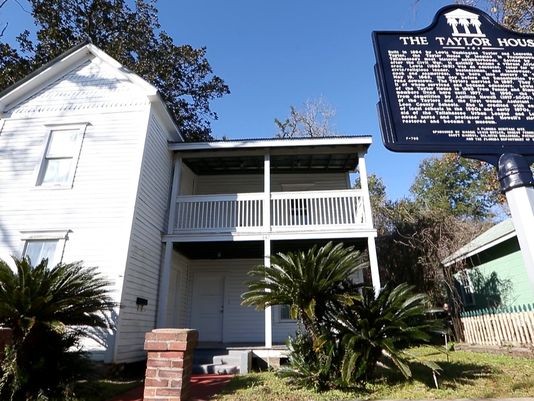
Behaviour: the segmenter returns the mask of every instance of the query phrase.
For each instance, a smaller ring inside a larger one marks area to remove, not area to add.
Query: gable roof
[[[511,219],[507,219],[499,223],[487,230],[444,260],[443,263],[447,266],[452,264],[458,261],[463,260],[490,248],[516,236],[515,228]]]
[[[172,132],[178,141],[183,141],[178,128],[159,93],[157,88],[136,74],[130,71],[116,60],[94,45],[90,43],[82,43],[73,47],[9,87],[0,93],[0,117],[7,110],[36,93],[54,80],[57,79],[85,61],[96,58],[110,66],[121,76],[125,78],[141,89],[153,106],[155,111],[170,132]]]

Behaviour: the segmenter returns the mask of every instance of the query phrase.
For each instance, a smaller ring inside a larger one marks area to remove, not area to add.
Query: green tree
[[[7,348],[5,357],[1,364],[0,395],[1,400],[20,401],[28,401],[37,400],[40,395],[59,400],[65,399],[65,392],[72,381],[79,378],[80,371],[85,367],[83,353],[71,349],[76,347],[85,327],[108,327],[104,313],[116,306],[108,294],[109,283],[93,268],[84,267],[81,263],[61,264],[48,269],[46,259],[33,268],[28,258],[15,260],[17,271],[12,271],[6,262],[0,260],[0,324],[12,330],[12,346]]]
[[[421,208],[429,210],[438,210],[450,215],[466,219],[482,220],[493,217],[492,208],[503,200],[499,195],[499,189],[495,169],[490,165],[484,162],[468,159],[452,154],[445,154],[441,156],[424,159],[419,166],[419,172],[410,190],[416,202]]]
[[[28,29],[17,37],[15,45],[0,42],[0,89],[4,89],[60,54],[81,42],[89,40],[124,65],[157,87],[186,140],[211,140],[210,119],[218,118],[210,108],[210,101],[230,92],[222,79],[214,75],[207,59],[205,48],[195,49],[188,45],[175,46],[171,37],[160,28],[154,0],[136,0],[134,9],[130,8],[126,0],[28,0],[36,28],[35,36]]]
[[[378,210],[386,224],[386,228],[377,239],[377,254],[383,280],[399,284],[405,282],[415,286],[418,290],[427,294],[431,300],[433,305],[441,305],[446,302],[451,306],[451,310],[456,338],[461,339],[463,334],[459,318],[459,313],[462,308],[461,298],[456,288],[454,274],[466,267],[461,264],[443,265],[442,261],[482,232],[491,224],[487,221],[461,218],[450,213],[448,209],[422,207],[420,202],[407,199],[403,199],[396,201],[387,201],[384,207]]]

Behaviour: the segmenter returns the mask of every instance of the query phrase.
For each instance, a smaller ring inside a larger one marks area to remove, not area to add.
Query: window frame
[[[36,168],[34,181],[36,188],[49,189],[69,189],[73,187],[73,183],[79,160],[82,145],[88,123],[84,123],[52,124],[45,125],[45,139],[42,146],[39,162]],[[71,159],[68,178],[65,182],[51,183],[47,183],[43,182],[47,170],[48,160],[61,159],[60,157],[55,158],[47,156],[53,133],[59,131],[70,131],[68,130],[77,131]]]
[[[465,306],[472,306],[476,305],[475,290],[468,269],[463,269],[458,274],[458,281],[461,287],[461,296]]]
[[[63,259],[66,243],[69,238],[69,234],[73,232],[70,230],[45,230],[41,231],[21,231],[21,240],[23,243],[22,248],[20,253],[21,257],[25,257],[26,250],[29,242],[48,241],[57,241],[55,251],[52,259],[48,261],[48,266],[51,267],[63,262]],[[35,261],[31,262],[35,264]],[[36,262],[40,264],[40,261]]]
[[[284,307],[288,308],[289,310],[289,316],[290,314],[290,305],[278,305],[277,308],[277,317],[278,323],[290,323],[292,324],[298,321],[295,319],[291,319],[290,317],[286,319],[282,317],[282,311]]]

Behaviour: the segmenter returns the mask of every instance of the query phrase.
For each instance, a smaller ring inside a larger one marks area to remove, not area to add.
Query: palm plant
[[[439,321],[426,319],[425,315],[428,305],[428,298],[422,294],[414,294],[412,287],[404,283],[396,287],[386,286],[379,294],[375,294],[372,287],[355,285],[350,279],[351,275],[366,265],[361,254],[350,247],[330,243],[320,248],[314,247],[308,251],[276,255],[272,257],[270,266],[258,266],[249,273],[254,278],[248,285],[248,291],[242,295],[243,304],[262,308],[275,305],[290,305],[291,316],[302,323],[301,330],[288,343],[290,351],[290,365],[279,372],[296,383],[312,387],[318,390],[335,387],[345,387],[370,380],[379,364],[389,367],[395,367],[407,378],[412,377],[408,362],[413,357],[407,352],[408,347],[429,341],[432,333],[442,329]],[[430,367],[434,373],[440,369],[436,364],[420,361]]]
[[[16,271],[12,271],[6,262],[0,260],[0,325],[12,329],[12,346],[7,349],[5,358],[2,364],[2,377],[0,381],[0,398],[8,400],[61,399],[61,393],[80,367],[81,352],[68,352],[72,347],[76,347],[85,327],[106,327],[107,323],[104,313],[116,306],[108,294],[109,283],[93,268],[84,267],[80,262],[67,264],[60,264],[48,269],[46,260],[33,267],[28,259],[15,259]]]
[[[368,287],[363,288],[361,296],[355,297],[350,304],[336,312],[334,318],[337,335],[341,342],[344,354],[342,359],[341,376],[344,382],[348,383],[369,380],[372,376],[380,360],[384,361],[387,368],[388,361],[402,373],[405,378],[411,378],[411,372],[408,362],[415,358],[406,351],[408,347],[429,342],[432,333],[443,332],[444,328],[441,321],[426,318],[425,313],[429,305],[427,296],[423,294],[414,294],[412,285],[402,284],[396,287],[385,286],[375,300],[374,288]],[[435,363],[418,360],[435,372],[441,369]]]
[[[242,304],[262,309],[267,306],[282,305],[289,305],[291,317],[300,321],[308,332],[317,340],[330,323],[326,318],[328,310],[340,307],[344,299],[354,291],[354,285],[350,279],[351,275],[367,265],[360,252],[351,247],[344,247],[342,243],[335,245],[331,242],[322,247],[313,246],[309,251],[290,252],[286,254],[279,253],[271,257],[271,266],[258,266],[249,273],[253,280],[248,283],[248,291],[242,295]]]

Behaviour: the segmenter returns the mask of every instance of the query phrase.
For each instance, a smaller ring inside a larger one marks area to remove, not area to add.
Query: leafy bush
[[[340,383],[339,377],[337,377],[339,361],[339,350],[337,349],[338,343],[332,340],[322,344],[320,348],[315,347],[311,336],[305,332],[297,332],[294,338],[288,339],[288,348],[290,352],[290,366],[284,367],[278,372],[280,376],[288,378],[292,383],[306,387],[310,387],[318,391],[326,390],[330,388],[335,387],[334,383]]]
[[[49,269],[45,260],[33,268],[28,259],[15,259],[17,271],[12,271],[6,263],[0,260],[0,325],[11,328],[13,342],[6,350],[6,355],[1,365],[0,396],[1,400],[20,401],[43,400],[65,400],[70,385],[87,367],[85,355],[80,349],[79,340],[83,334],[82,327],[105,327],[107,323],[103,313],[110,310],[115,306],[107,292],[108,282],[93,268],[84,267],[81,263],[61,264]]]
[[[441,330],[440,321],[427,319],[425,313],[429,302],[425,294],[413,294],[413,287],[403,284],[396,287],[386,286],[376,298],[372,287],[357,285],[349,278],[356,270],[365,266],[361,254],[350,247],[329,243],[321,248],[314,247],[307,252],[279,254],[272,258],[270,267],[262,266],[255,268],[251,273],[253,280],[249,284],[249,291],[243,294],[243,304],[261,308],[267,305],[290,305],[292,316],[297,318],[302,329],[288,344],[290,349],[290,366],[279,373],[299,384],[321,390],[338,387],[348,387],[371,380],[378,364],[397,369],[407,378],[412,377],[408,362],[412,357],[404,350],[411,346],[428,342],[432,332]],[[440,369],[432,363],[425,364],[435,372]]]
[[[412,346],[430,342],[431,333],[444,330],[440,321],[427,319],[425,314],[428,304],[426,294],[413,294],[413,287],[405,284],[394,287],[386,285],[375,300],[375,292],[371,286],[363,288],[361,296],[353,298],[353,302],[338,311],[335,316],[336,337],[341,341],[343,354],[341,369],[341,376],[345,383],[364,381],[371,379],[379,361],[384,361],[384,366],[395,367],[402,373],[405,378],[411,378],[412,374],[408,362],[413,356],[407,353],[406,349]],[[421,361],[434,371],[439,371],[439,365]]]

